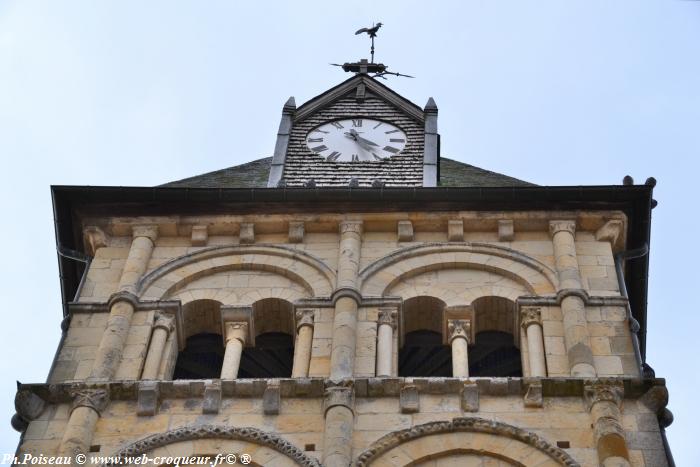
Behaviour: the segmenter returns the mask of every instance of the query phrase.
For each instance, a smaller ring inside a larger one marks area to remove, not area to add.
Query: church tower
[[[437,106],[431,97],[422,108],[390,89],[377,78],[388,73],[386,66],[367,60],[343,65],[353,76],[298,107],[292,97],[284,105],[272,157],[155,187],[52,186],[63,300],[62,338],[46,383],[18,383],[13,425],[21,434],[17,456],[65,456],[72,465],[134,463],[137,457],[159,465],[224,464],[239,463],[262,466],[533,466],[672,466],[664,430],[672,421],[665,384],[645,363],[646,305],[653,180],[638,186],[629,179],[619,186],[539,186],[441,156]]]

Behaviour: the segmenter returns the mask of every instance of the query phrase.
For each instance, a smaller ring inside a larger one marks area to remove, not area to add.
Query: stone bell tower
[[[21,434],[17,456],[62,456],[74,465],[114,465],[140,455],[157,465],[196,464],[195,455],[221,463],[246,461],[259,466],[660,466],[673,465],[664,430],[672,421],[664,379],[657,379],[645,361],[647,278],[653,183],[606,186],[539,186],[441,156],[435,101],[419,107],[378,81],[374,62],[345,64],[356,75],[297,107],[292,98],[284,105],[273,156],[157,187],[132,188],[52,186],[63,300],[62,338],[46,383],[19,383],[13,425]]]

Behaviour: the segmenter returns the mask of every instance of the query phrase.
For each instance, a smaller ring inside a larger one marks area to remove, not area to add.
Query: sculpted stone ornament
[[[521,325],[523,329],[527,329],[531,324],[542,324],[541,313],[541,308],[537,307],[523,307],[521,311]]]
[[[384,453],[408,441],[426,436],[448,433],[459,432],[485,433],[497,435],[516,440],[528,445],[544,453],[561,465],[569,467],[580,467],[579,463],[574,460],[568,453],[550,444],[536,434],[510,425],[492,420],[488,420],[476,417],[458,417],[450,421],[431,422],[406,429],[389,433],[375,442],[365,451],[358,456],[355,466],[360,467],[370,466],[372,462]]]
[[[249,427],[235,427],[216,425],[200,425],[198,426],[187,426],[169,431],[148,436],[130,444],[115,453],[112,458],[116,460],[128,457],[137,457],[161,447],[167,446],[174,443],[204,439],[238,440],[249,442],[270,448],[288,457],[303,467],[320,467],[319,460],[309,456],[288,441],[272,433]],[[115,461],[111,461],[101,466],[106,467],[121,464]]]
[[[397,313],[396,309],[392,308],[380,308],[378,315],[378,321],[377,321],[379,325],[388,325],[395,329],[397,325]]]
[[[153,328],[157,330],[159,328],[165,330],[169,335],[174,329],[174,318],[171,314],[167,313],[157,313],[156,315],[155,322]]]
[[[601,402],[609,402],[613,403],[618,407],[620,407],[624,393],[624,387],[622,381],[614,379],[604,379],[590,380],[584,381],[584,396],[587,402],[589,411],[590,411],[594,404]]]
[[[471,324],[469,320],[448,320],[448,334],[450,343],[456,338],[461,337],[465,338],[468,342],[470,341],[471,331]]]
[[[309,326],[314,327],[314,309],[299,309],[295,311],[296,325],[297,330],[303,326]]]
[[[563,231],[567,232],[571,234],[575,234],[576,226],[576,220],[552,220],[549,224],[550,235],[553,236],[557,233]]]
[[[100,415],[110,402],[109,392],[105,389],[80,389],[70,392],[74,399],[72,406],[72,411],[79,407],[87,407],[92,409]]]

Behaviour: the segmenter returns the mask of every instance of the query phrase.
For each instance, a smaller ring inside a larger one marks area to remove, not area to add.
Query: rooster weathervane
[[[386,79],[385,75],[392,75],[413,78],[413,76],[388,71],[388,66],[383,64],[374,62],[375,47],[374,40],[377,35],[378,31],[383,25],[383,23],[379,22],[369,27],[361,28],[355,32],[355,35],[359,35],[365,33],[371,38],[371,45],[370,54],[371,58],[369,62],[365,59],[363,59],[358,62],[339,64],[332,63],[330,65],[342,67],[345,72],[354,72],[360,74],[372,74],[372,77],[379,77],[383,79]]]

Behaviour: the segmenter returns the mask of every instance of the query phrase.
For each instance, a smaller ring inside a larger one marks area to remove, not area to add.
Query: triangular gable
[[[303,120],[307,117],[330,105],[339,99],[356,90],[358,86],[364,85],[367,91],[371,92],[383,99],[419,122],[424,122],[424,113],[423,109],[415,104],[379,82],[375,79],[363,74],[358,74],[321,94],[311,99],[296,109],[294,120],[295,122]]]

